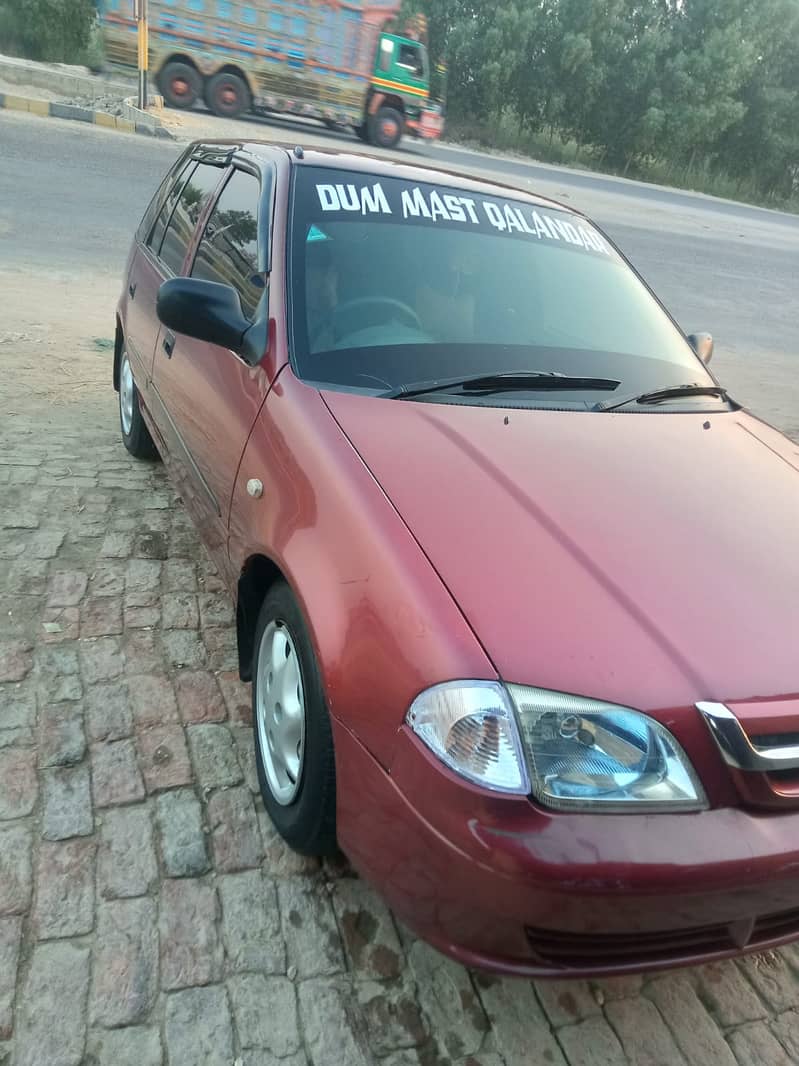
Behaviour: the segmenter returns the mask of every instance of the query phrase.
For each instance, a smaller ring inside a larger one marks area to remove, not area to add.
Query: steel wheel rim
[[[130,435],[133,423],[134,385],[130,364],[126,354],[124,353],[120,370],[120,383],[119,394],[120,412],[123,431],[126,436]]]
[[[258,669],[256,681],[256,719],[260,748],[269,788],[276,802],[283,806],[289,805],[295,799],[301,783],[305,751],[305,705],[301,671],[296,648],[288,628],[282,622],[274,621],[267,625],[262,635],[258,655]]]

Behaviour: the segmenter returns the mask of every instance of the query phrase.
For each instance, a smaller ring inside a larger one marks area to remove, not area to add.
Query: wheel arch
[[[270,589],[277,583],[283,581],[290,585],[285,575],[278,565],[264,554],[258,553],[250,556],[242,568],[237,585],[236,610],[236,628],[239,676],[242,681],[252,681],[255,630],[261,606]]]
[[[113,376],[113,386],[115,391],[119,392],[119,377],[121,357],[124,344],[124,335],[120,318],[117,313],[116,318],[114,349]]]
[[[373,91],[367,103],[367,114],[374,115],[383,107],[390,107],[396,110],[406,119],[406,111],[404,102],[401,97],[395,94],[378,91]]]
[[[406,117],[406,111],[404,102],[401,97],[391,94],[393,95],[386,95],[381,103],[381,107],[385,106],[390,107],[396,110],[404,117]]]
[[[160,63],[156,75],[159,76],[166,67],[172,63],[183,63],[194,68],[201,77],[202,73],[195,60],[188,54],[180,52],[177,52],[166,55]]]

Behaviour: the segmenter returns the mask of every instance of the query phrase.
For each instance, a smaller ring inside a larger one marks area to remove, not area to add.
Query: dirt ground
[[[31,420],[42,428],[74,411],[77,417],[97,417],[108,412],[110,397],[108,393],[113,353],[113,308],[119,293],[119,279],[98,275],[79,279],[58,273],[43,278],[40,272],[0,270],[0,365],[3,371],[0,386],[0,416],[4,420]]]

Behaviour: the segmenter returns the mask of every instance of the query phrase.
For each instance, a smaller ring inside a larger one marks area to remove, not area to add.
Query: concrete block
[[[94,112],[87,109],[71,105],[54,102],[50,104],[50,115],[54,117],[84,121],[89,122],[93,121]]]
[[[14,110],[25,111],[29,111],[29,101],[27,98],[5,93],[4,104],[5,108]]]

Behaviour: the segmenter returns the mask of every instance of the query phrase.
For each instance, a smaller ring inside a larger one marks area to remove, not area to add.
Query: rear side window
[[[137,239],[150,245],[147,238],[151,231],[154,223],[162,208],[170,192],[176,185],[180,186],[186,175],[193,166],[193,162],[185,153],[168,171],[146,210],[137,230]]]
[[[189,244],[197,223],[221,179],[222,171],[220,167],[199,163],[182,187],[166,228],[158,254],[165,266],[175,274],[180,274]]]
[[[146,243],[149,248],[157,255],[170,217],[187,178],[197,166],[193,159],[189,159],[180,172],[163,201],[162,205]]]
[[[263,277],[259,272],[258,255],[258,222],[260,195],[259,181],[254,175],[235,169],[225,186],[209,219],[198,248],[191,273],[193,277],[230,285],[238,291],[243,311],[248,318],[253,319],[264,288]]]

